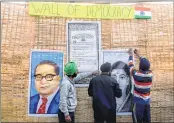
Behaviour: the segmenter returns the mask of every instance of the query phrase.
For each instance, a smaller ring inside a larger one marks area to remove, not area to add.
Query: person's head
[[[46,97],[50,95],[56,91],[59,85],[60,81],[61,77],[60,79],[59,72],[59,68],[57,64],[51,61],[47,60],[41,62],[36,66],[35,71],[35,75],[34,73],[35,79],[35,85],[36,89],[40,95],[44,96]]]
[[[105,62],[107,63],[102,64],[100,68],[101,72],[106,74],[110,75],[111,69],[111,64],[109,62]]]
[[[139,69],[143,71],[148,71],[150,68],[150,63],[148,59],[144,58],[140,58],[140,60]]]
[[[75,62],[69,62],[65,65],[64,70],[65,74],[69,77],[72,78],[76,77],[78,73],[78,71],[77,66]]]
[[[122,93],[124,93],[128,94],[130,92],[131,84],[130,74],[129,69],[127,64],[121,61],[119,61],[115,62],[112,66],[111,77],[112,77],[117,80],[117,81],[119,85],[122,90]]]

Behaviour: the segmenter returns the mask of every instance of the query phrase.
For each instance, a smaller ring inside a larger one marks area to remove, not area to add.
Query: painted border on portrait
[[[61,83],[63,78],[64,73],[63,69],[64,71],[64,53],[60,51],[54,50],[43,50],[35,49],[31,49],[30,54],[30,63],[29,74],[29,78],[28,95],[28,106],[27,110],[28,116],[43,117],[57,117],[57,114],[31,114],[30,111],[30,97],[34,95],[38,94],[38,93],[34,85],[34,75],[35,67],[41,62],[47,60],[51,61],[57,64],[58,64],[59,68],[59,74],[61,78],[60,84]]]
[[[99,60],[100,67],[103,63],[108,62],[110,62],[112,64],[116,62],[117,61],[122,61],[126,63],[128,63],[128,59],[129,57],[128,53],[128,49],[117,49],[119,50],[114,49],[112,50],[101,50],[100,57],[100,62]],[[130,111],[126,112],[117,112],[116,115],[121,116],[132,115],[132,112],[128,112]],[[134,84],[133,79],[131,76],[131,82],[132,86],[131,87],[130,92],[132,95],[133,89],[133,82]],[[135,64],[134,60],[133,63]],[[125,102],[124,106],[126,104]]]

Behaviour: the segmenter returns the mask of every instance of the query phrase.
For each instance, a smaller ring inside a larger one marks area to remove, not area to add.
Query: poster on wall
[[[91,72],[99,69],[99,56],[101,44],[101,23],[99,22],[93,21],[95,22],[81,21],[82,22],[76,21],[71,21],[67,23],[67,62],[72,61],[76,62],[78,69],[79,72]],[[76,85],[79,84],[82,86],[88,85],[89,83],[89,81],[83,81],[83,83],[79,82],[80,83],[76,83]]]
[[[63,65],[64,57],[63,52],[46,50],[31,50],[30,59],[30,64],[29,79],[28,98],[28,115],[31,116],[57,116],[58,112],[59,102],[60,91],[59,93],[59,86],[62,80],[63,76],[63,69],[64,63]]]
[[[112,67],[111,76],[112,77],[117,80],[118,85],[119,83],[120,88],[122,91],[122,96],[120,98],[116,98],[117,107],[116,109],[117,115],[131,115],[131,100],[132,84],[133,79],[132,78],[130,75],[129,69],[128,66],[128,61],[129,57],[128,50],[102,50],[101,52],[100,65],[106,62],[107,62],[111,63]]]

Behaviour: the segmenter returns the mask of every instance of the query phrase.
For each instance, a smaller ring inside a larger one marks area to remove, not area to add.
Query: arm
[[[128,63],[129,67],[130,75],[134,75],[133,74],[135,70],[135,68],[133,62],[133,56],[129,56],[129,60]]]
[[[76,82],[77,82],[87,77],[92,75],[92,72],[83,72],[85,73],[80,73],[77,75],[78,76],[74,78],[73,81]]]
[[[62,112],[63,112],[65,117],[69,115],[68,109],[67,108],[67,104],[68,90],[69,90],[68,85],[67,83],[63,83],[61,87],[60,88],[60,100],[59,107]]]
[[[88,89],[88,94],[89,96],[93,96],[93,88],[92,85],[93,87],[92,83],[93,83],[91,79]]]
[[[133,53],[132,49],[129,49],[128,54],[129,52],[129,58],[128,63],[130,74],[130,75],[134,75],[136,71],[133,63]],[[133,51],[137,54],[138,54],[137,56],[139,57],[139,55],[137,52],[137,50]]]
[[[97,70],[96,71],[90,72],[79,73],[77,76],[78,77],[76,77],[72,80],[75,82],[77,82],[83,79],[92,75],[96,75],[100,72]]]

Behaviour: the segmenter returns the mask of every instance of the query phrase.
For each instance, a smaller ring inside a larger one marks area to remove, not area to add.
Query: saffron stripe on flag
[[[149,16],[151,16],[151,14],[152,16],[151,11],[135,11],[134,15]]]
[[[150,11],[150,8],[140,7],[135,7],[135,12],[136,10],[141,11]]]

